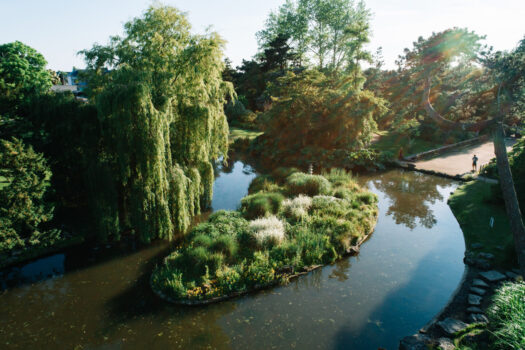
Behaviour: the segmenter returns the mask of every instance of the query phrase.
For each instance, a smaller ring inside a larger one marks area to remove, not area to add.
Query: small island
[[[376,195],[358,186],[351,174],[339,169],[334,169],[322,175],[310,175],[291,169],[279,168],[270,176],[261,176],[255,179],[250,187],[250,194],[243,198],[238,211],[219,211],[210,216],[207,222],[200,224],[189,233],[180,247],[164,259],[163,263],[154,270],[151,279],[151,285],[155,293],[164,299],[175,303],[193,305],[212,303],[271,286],[285,283],[291,278],[308,272],[317,267],[334,262],[345,255],[358,252],[360,244],[368,238],[375,226],[378,212]]]

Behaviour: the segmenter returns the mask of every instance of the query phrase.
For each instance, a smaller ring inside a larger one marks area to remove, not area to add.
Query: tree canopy
[[[0,115],[15,114],[21,103],[26,101],[30,96],[47,91],[51,86],[51,75],[45,68],[47,63],[43,56],[34,49],[18,41],[0,45]]]
[[[376,126],[375,119],[386,111],[385,101],[375,96],[372,92],[355,88],[353,76],[337,77],[325,74],[315,70],[309,70],[298,74],[290,72],[280,78],[268,88],[272,101],[271,108],[263,114],[264,134],[258,142],[264,147],[270,158],[288,161],[301,158],[306,162],[322,162],[325,157],[333,156],[333,152],[342,152],[341,159],[346,152],[359,149],[369,143]]]
[[[301,65],[310,62],[320,70],[327,69],[334,71],[340,71],[344,70],[351,71],[357,68],[360,61],[365,60],[370,60],[370,54],[363,49],[363,45],[369,41],[369,23],[371,14],[362,1],[357,3],[352,0],[288,0],[276,12],[272,12],[266,22],[266,27],[257,33],[259,44],[262,48],[280,36],[288,37]]]
[[[222,55],[223,42],[217,34],[194,35],[185,15],[175,8],[166,6],[151,6],[143,15],[124,24],[124,37],[112,37],[108,46],[96,45],[90,50],[83,51],[88,67],[87,78],[91,88],[90,97],[97,105],[104,150],[99,154],[100,164],[92,170],[100,176],[94,176],[93,189],[99,192],[101,184],[107,190],[95,200],[101,231],[107,236],[116,235],[123,230],[135,231],[144,242],[157,237],[170,239],[175,232],[184,230],[190,225],[191,217],[199,213],[202,206],[207,206],[211,200],[214,175],[211,161],[221,156],[226,156],[227,148],[228,127],[223,109],[227,94],[234,93],[230,83],[224,83],[221,76],[224,66]]]

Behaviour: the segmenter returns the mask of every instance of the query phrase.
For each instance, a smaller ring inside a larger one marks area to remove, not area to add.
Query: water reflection
[[[387,215],[391,215],[394,219],[396,224],[402,224],[411,229],[417,228],[415,226],[421,225],[427,228],[432,228],[437,222],[432,206],[438,201],[443,201],[443,195],[440,190],[449,185],[450,180],[434,176],[430,176],[420,173],[399,171],[397,172],[385,172],[377,175],[372,181],[375,187],[382,192],[388,197],[390,204],[387,211]]]
[[[256,176],[255,170],[251,166],[239,161],[231,161],[226,165],[222,164],[218,165],[216,172],[217,176],[213,188],[214,193],[212,203],[212,207],[214,211],[222,209],[227,210],[235,210],[237,207],[241,198],[247,194],[247,190],[250,183]]]
[[[159,244],[129,252],[80,250],[50,257],[4,273],[0,280],[9,281],[9,289],[0,294],[0,348],[13,349],[46,348],[53,349],[282,349],[376,349],[380,346],[391,349],[396,348],[400,337],[415,332],[432,317],[446,302],[463,274],[462,258],[464,245],[459,227],[446,203],[446,198],[456,185],[450,181],[419,174],[392,171],[359,179],[379,196],[380,215],[374,234],[362,247],[360,255],[342,260],[294,280],[288,285],[270,289],[218,304],[195,308],[170,305],[155,297],[148,286],[151,269],[166,253],[168,246]],[[221,171],[215,183],[213,209],[231,209],[237,205],[255,174],[252,169],[241,162],[233,162],[227,173]],[[431,225],[424,219],[429,213],[433,219]]]

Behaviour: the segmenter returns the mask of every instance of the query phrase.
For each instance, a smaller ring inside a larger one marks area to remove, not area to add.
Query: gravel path
[[[479,166],[487,164],[490,160],[495,157],[494,148],[492,141],[487,141],[483,143],[465,147],[431,159],[419,161],[415,163],[417,169],[430,170],[454,176],[457,175],[462,175],[472,171],[472,158],[475,154],[478,158],[478,169],[479,171]],[[505,140],[507,147],[507,152],[511,149],[513,144],[517,141],[511,139]]]

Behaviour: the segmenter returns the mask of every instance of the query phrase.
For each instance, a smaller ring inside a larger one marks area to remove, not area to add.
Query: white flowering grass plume
[[[284,240],[285,236],[285,231],[284,226],[282,221],[275,216],[270,216],[268,217],[260,218],[249,222],[249,226],[259,246],[269,243],[279,244]]]
[[[298,220],[307,216],[308,214],[308,210],[312,204],[312,198],[304,195],[300,195],[292,199],[286,199],[282,204],[284,215],[289,218],[293,218]]]

